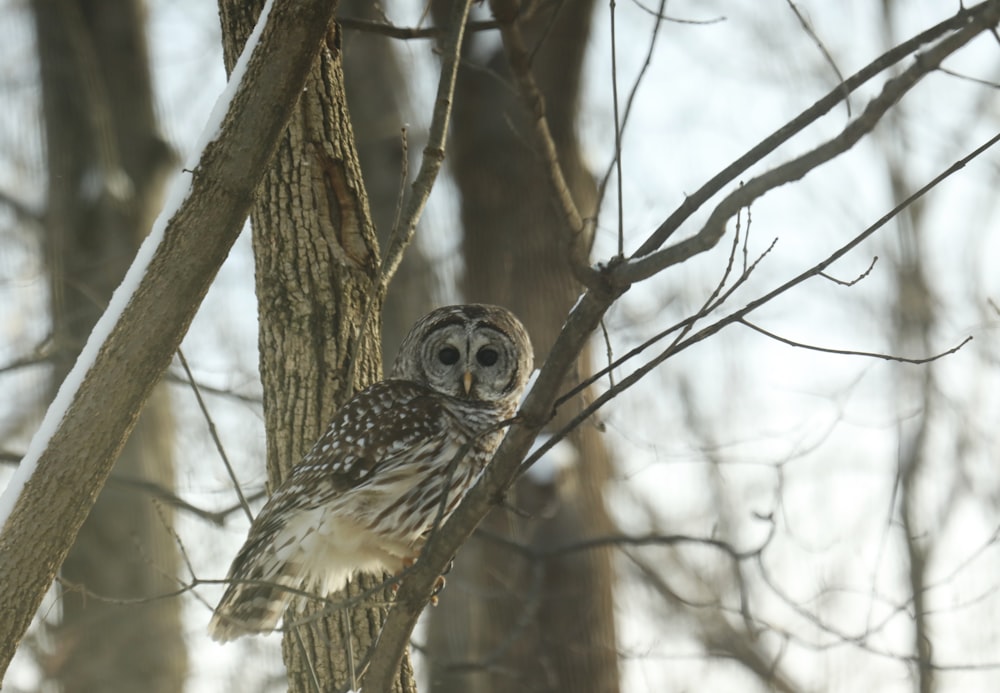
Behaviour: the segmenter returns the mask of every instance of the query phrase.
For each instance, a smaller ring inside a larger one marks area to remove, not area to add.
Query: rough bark
[[[431,680],[436,692],[469,691],[496,693],[503,691],[616,691],[618,687],[610,555],[606,551],[580,552],[557,560],[533,561],[479,536],[461,550],[439,608],[432,612],[430,624]],[[514,89],[498,88],[496,74],[510,75],[500,48],[485,68],[462,69],[456,96],[452,170],[462,196],[464,295],[467,300],[496,302],[513,308],[532,334],[538,364],[545,359],[568,311],[581,291],[570,271],[566,246],[566,225],[552,199],[546,173],[533,146],[533,131]],[[594,427],[585,427],[571,437],[579,462],[548,485],[522,478],[508,500],[534,516],[527,520],[500,508],[487,517],[480,529],[538,550],[609,532],[610,523],[600,494],[609,473],[608,457]],[[595,211],[595,185],[581,158],[575,131],[580,73],[592,8],[590,2],[577,2],[562,8],[555,17],[543,10],[524,29],[534,55],[532,69],[545,98],[546,113],[568,184],[584,217]],[[556,427],[574,413],[575,407],[566,406],[554,423]]]
[[[126,271],[159,206],[172,154],[159,136],[154,112],[141,2],[110,4],[69,0],[58,2],[37,0],[34,4],[40,58],[48,164],[48,201],[44,227],[50,279],[54,350],[53,393],[74,363],[80,349]],[[178,600],[158,600],[139,605],[117,604],[84,594],[70,584],[109,599],[144,599],[169,591],[179,562],[176,547],[168,531],[172,510],[154,505],[146,495],[109,487],[100,495],[63,565],[62,618],[53,633],[54,646],[42,669],[66,691],[181,691],[187,670]],[[167,489],[174,485],[170,436],[172,424],[165,391],[152,397],[116,464],[113,474],[155,483]]]
[[[371,305],[367,322],[361,317],[378,270],[378,249],[346,104],[339,29],[331,28],[272,166],[259,190],[252,217],[260,332],[259,337],[269,475],[272,488],[294,466],[322,432],[335,410],[356,390],[381,377],[378,305]],[[378,635],[389,596],[387,592],[355,608],[338,611],[289,630],[282,646],[290,691],[336,690],[349,682],[352,665],[359,674],[362,660]],[[227,67],[231,67],[256,18],[262,3],[220,2]],[[415,691],[413,673],[405,657],[392,690]],[[348,593],[353,596],[380,583],[381,577],[369,576],[353,582]],[[316,608],[286,613],[286,624],[314,615]]]
[[[253,195],[297,98],[334,10],[326,0],[279,2],[247,68],[246,80],[235,94],[217,138],[209,143],[191,177],[191,189],[164,230],[164,240],[151,252],[134,292],[123,299],[123,308],[92,340],[103,339],[92,361],[78,364],[79,387],[65,393],[43,424],[48,432],[43,450],[31,445],[27,457],[34,462],[30,476],[16,476],[6,493],[16,493],[10,513],[0,533],[0,678],[3,673],[109,474],[113,464],[150,393],[170,361],[211,282],[243,226]]]

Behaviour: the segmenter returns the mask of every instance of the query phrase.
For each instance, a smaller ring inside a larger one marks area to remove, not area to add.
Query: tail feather
[[[269,579],[267,584],[237,583],[231,585],[216,608],[208,627],[209,634],[215,641],[224,642],[246,635],[273,631],[294,593],[285,587],[296,587],[296,581],[290,576],[276,576]]]

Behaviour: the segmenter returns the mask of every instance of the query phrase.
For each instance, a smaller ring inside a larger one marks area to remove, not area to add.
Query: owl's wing
[[[337,412],[324,434],[277,489],[262,512],[283,514],[289,510],[315,508],[337,495],[362,483],[381,468],[392,464],[409,450],[444,439],[450,427],[452,416],[440,402],[440,396],[425,386],[410,381],[389,380],[377,383],[356,395]]]

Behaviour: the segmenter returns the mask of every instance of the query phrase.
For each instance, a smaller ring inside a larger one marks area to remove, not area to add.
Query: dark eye
[[[441,363],[445,365],[454,365],[459,360],[460,356],[459,350],[456,347],[448,346],[441,349],[438,353],[438,358]]]
[[[484,347],[479,350],[476,355],[477,362],[481,365],[487,367],[494,365],[498,360],[499,354],[494,348]]]

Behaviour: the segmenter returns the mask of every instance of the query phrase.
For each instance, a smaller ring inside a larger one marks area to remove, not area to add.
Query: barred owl
[[[250,527],[248,538],[232,563],[228,577],[229,585],[209,624],[210,635],[219,642],[273,629],[298,588],[325,594],[341,589],[355,572],[396,573],[416,557],[443,509],[442,519],[446,519],[481,472],[504,435],[497,424],[513,415],[532,368],[532,349],[525,329],[513,314],[497,306],[473,304],[439,308],[417,322],[403,342],[389,378],[358,393],[337,412],[326,431],[268,500]]]

